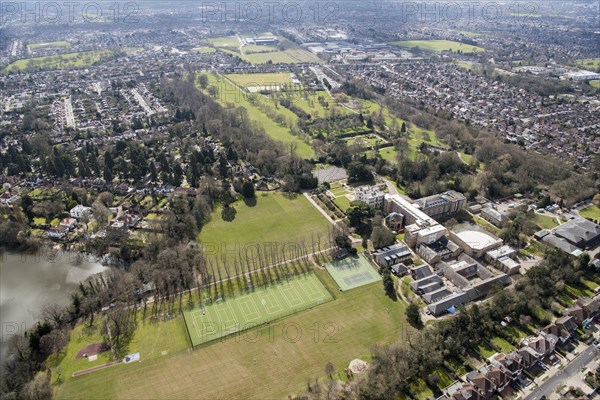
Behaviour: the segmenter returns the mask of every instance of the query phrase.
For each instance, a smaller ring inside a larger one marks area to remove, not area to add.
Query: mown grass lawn
[[[594,205],[591,205],[579,211],[579,214],[583,217],[587,219],[594,220],[600,220],[600,208]]]
[[[481,47],[448,40],[413,40],[411,41],[402,41],[392,42],[391,45],[407,48],[413,48],[418,47],[419,49],[431,51],[451,51],[455,52],[460,51],[465,54],[485,51],[485,49]]]
[[[61,69],[82,68],[93,64],[98,61],[111,55],[113,53],[109,50],[96,50],[94,51],[76,52],[56,55],[30,58],[18,60],[8,65],[3,71],[4,73],[24,70],[30,67],[35,69],[48,70]]]
[[[318,377],[323,381],[325,364],[330,361],[339,372],[354,358],[369,360],[371,346],[375,343],[390,343],[399,339],[404,329],[411,329],[405,322],[403,302],[394,302],[385,295],[380,284],[372,284],[339,294],[338,299],[287,318],[251,330],[242,335],[234,335],[191,351],[185,351],[172,355],[150,359],[142,358],[141,362],[116,366],[67,381],[56,389],[56,399],[78,398],[150,399],[163,398],[244,398],[251,399],[284,398],[290,393],[299,393],[305,390],[307,379]],[[416,389],[426,390],[419,385]]]
[[[243,249],[253,245],[266,245],[270,243],[299,243],[303,240],[308,248],[311,249],[311,237],[317,242],[319,234],[322,246],[327,242],[330,226],[329,222],[312,205],[304,196],[300,195],[287,196],[282,193],[263,193],[257,192],[255,205],[248,205],[243,201],[238,201],[232,205],[237,211],[234,219],[230,222],[223,220],[220,206],[214,211],[210,222],[204,226],[198,237],[200,242],[207,248],[207,252],[216,251],[221,253],[226,250],[233,260],[237,251],[231,251],[237,247]]]
[[[332,201],[344,212],[346,212],[347,209],[350,208],[350,200],[345,196],[341,196],[336,198]]]
[[[535,213],[534,220],[534,221],[538,226],[541,229],[552,229],[559,225],[555,218],[537,213]]]
[[[225,76],[239,86],[245,87],[252,86],[276,85],[291,84],[292,82],[291,77],[289,73],[254,73],[252,74],[226,74]]]

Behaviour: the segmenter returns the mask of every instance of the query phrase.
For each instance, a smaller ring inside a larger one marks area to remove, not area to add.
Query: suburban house
[[[77,227],[77,220],[74,218],[65,218],[60,221],[59,225],[67,227],[69,230],[73,229]]]
[[[558,337],[563,343],[567,341],[577,329],[578,325],[575,317],[569,315],[565,315],[557,319],[555,322],[542,329],[542,334],[552,334]]]
[[[6,192],[0,195],[0,204],[3,205],[10,205],[14,203],[20,199],[18,195]]]
[[[69,212],[72,218],[79,219],[87,216],[91,214],[92,210],[90,207],[88,207],[81,205],[76,205],[76,206],[72,208]]]
[[[65,226],[59,225],[59,226],[51,228],[48,231],[48,237],[54,239],[60,239],[65,238],[69,231],[69,228]]]

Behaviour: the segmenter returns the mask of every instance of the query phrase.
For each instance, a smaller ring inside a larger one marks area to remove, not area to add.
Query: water
[[[73,254],[59,252],[46,254],[30,255],[11,253],[0,254],[0,320],[1,324],[0,351],[0,361],[5,359],[8,338],[17,331],[21,334],[25,329],[30,329],[39,318],[44,306],[52,304],[58,304],[65,305],[69,303],[70,293],[76,290],[79,283],[89,276],[102,271],[105,267],[98,263],[84,260]]]

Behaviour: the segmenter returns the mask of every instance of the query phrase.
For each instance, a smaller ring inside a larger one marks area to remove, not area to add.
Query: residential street
[[[549,396],[555,392],[558,387],[565,384],[569,379],[578,373],[600,353],[593,345],[590,345],[563,369],[559,372],[549,378],[534,391],[524,398],[527,400],[539,399],[542,395]]]

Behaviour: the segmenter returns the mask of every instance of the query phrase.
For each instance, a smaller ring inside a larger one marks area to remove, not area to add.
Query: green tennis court
[[[356,257],[347,257],[341,260],[330,262],[325,265],[326,269],[336,282],[341,290],[344,291],[348,290],[381,280],[381,277],[364,257],[360,255]]]
[[[259,288],[252,292],[204,306],[199,306],[191,310],[187,310],[183,313],[192,344],[194,346],[260,325],[282,317],[287,316],[334,299],[314,273],[306,275],[294,277],[289,280],[267,288]]]

